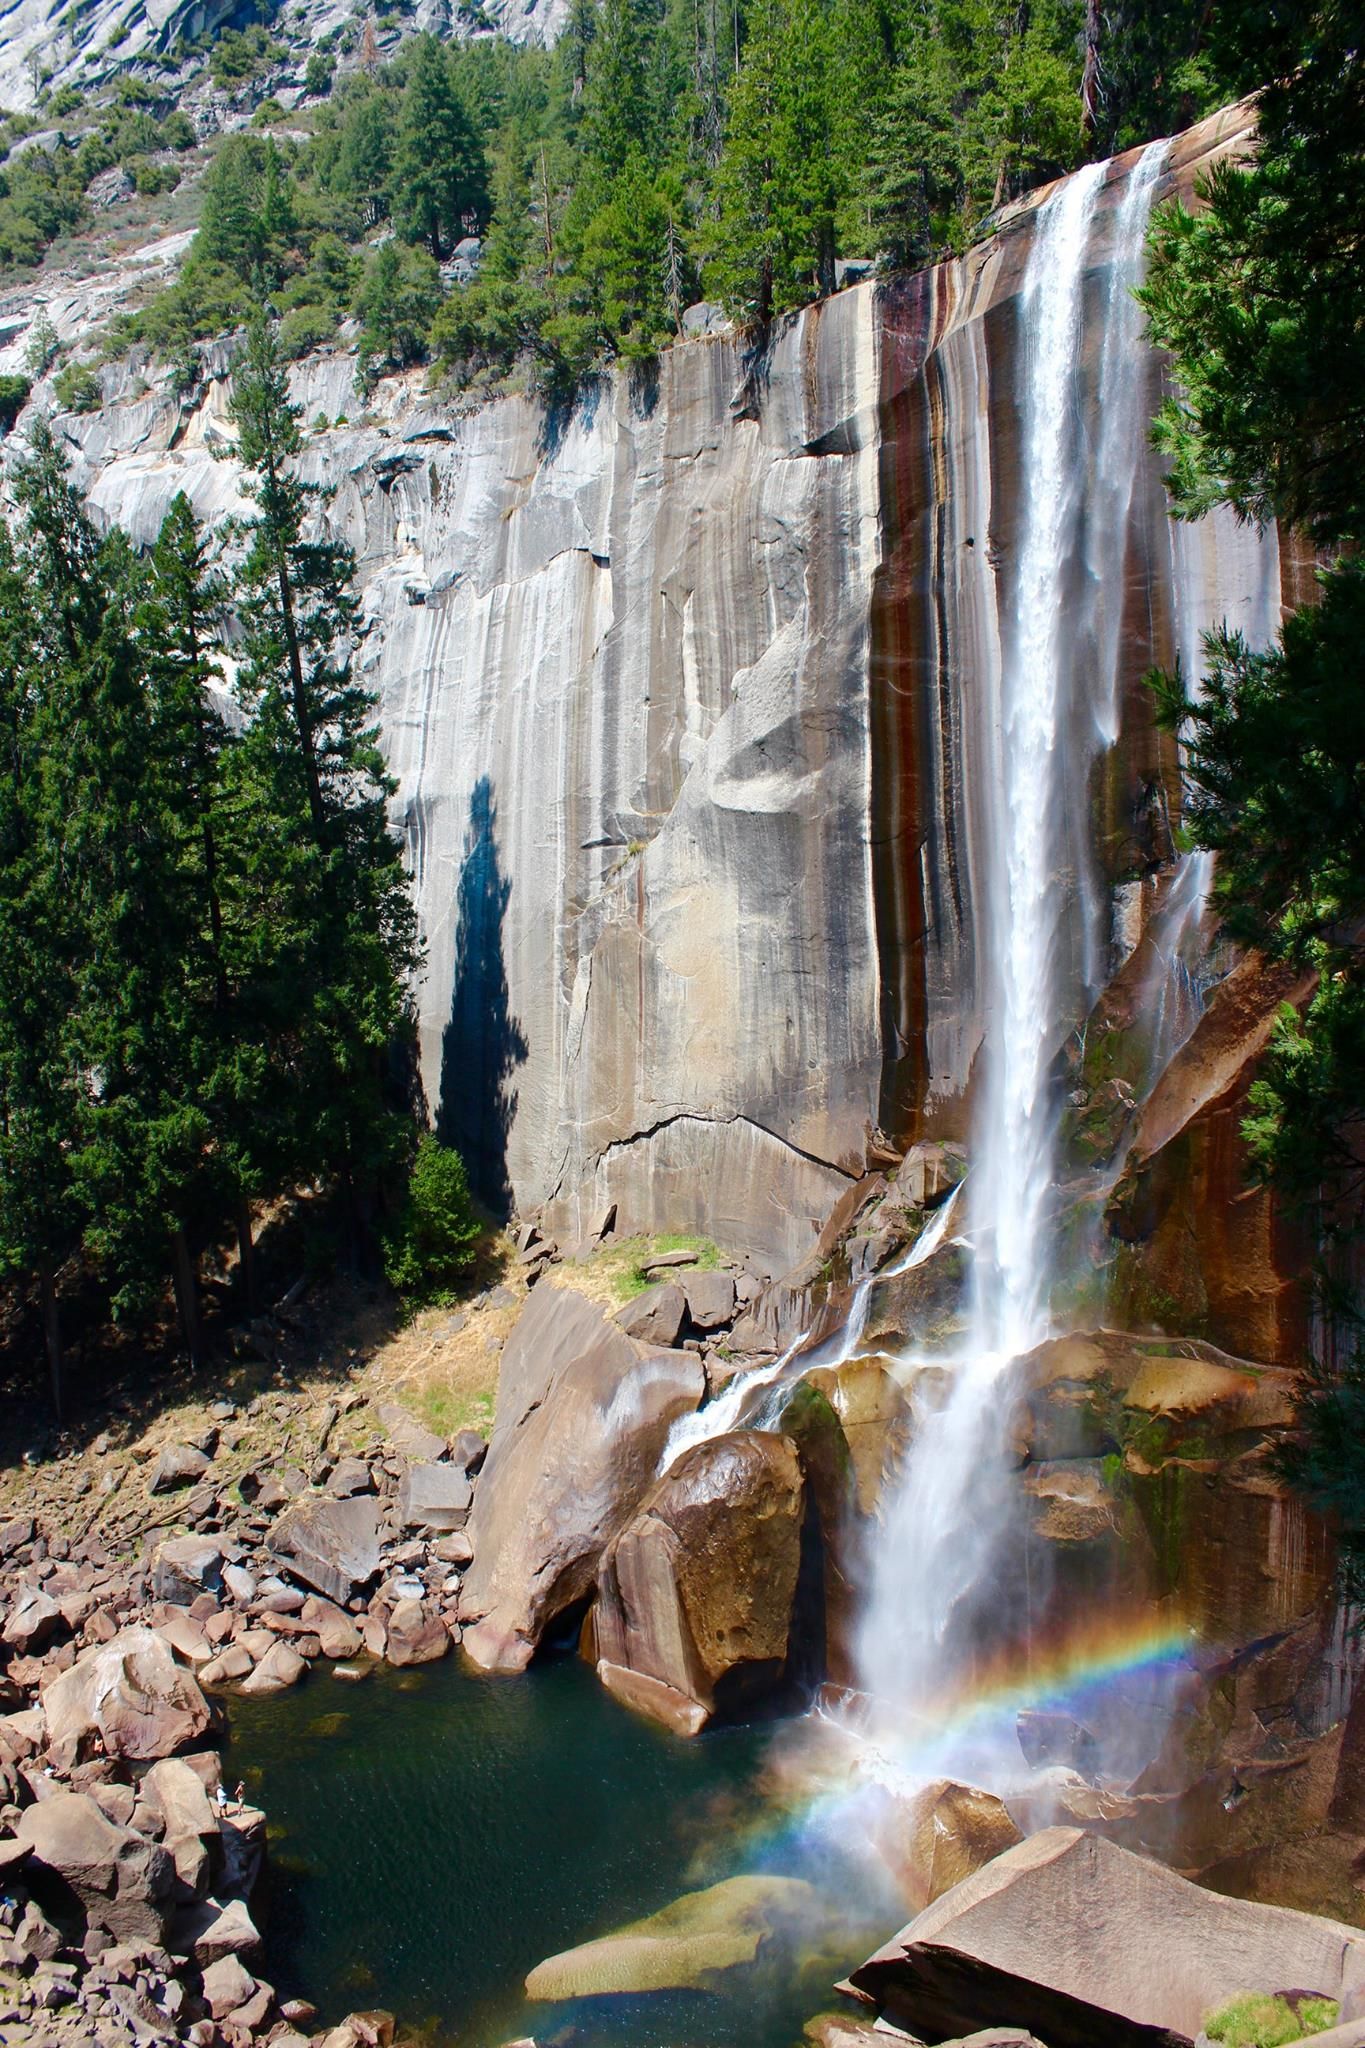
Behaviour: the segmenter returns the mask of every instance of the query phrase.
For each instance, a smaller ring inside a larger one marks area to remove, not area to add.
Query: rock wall
[[[886,289],[863,284],[786,323],[759,359],[725,331],[671,349],[655,370],[605,378],[562,417],[515,397],[472,408],[436,401],[415,376],[389,380],[363,405],[345,354],[309,359],[293,380],[310,427],[307,470],[334,488],[327,517],[357,547],[366,604],[361,663],[378,690],[428,948],[420,1002],[423,1073],[433,1115],[469,1155],[486,1194],[524,1210],[542,1204],[566,1241],[614,1202],[621,1229],[699,1228],[780,1268],[805,1257],[837,1198],[887,1150],[923,1133],[959,1136],[981,1027],[973,957],[983,929],[976,764],[994,741],[979,685],[998,629],[993,584],[1017,535],[1019,291],[1037,200],[1017,206],[969,256]],[[1169,859],[1179,780],[1169,743],[1157,738],[1139,678],[1227,609],[1268,635],[1279,621],[1277,550],[1224,528],[1174,533],[1144,431],[1160,368],[1140,343],[1121,369],[1128,420],[1106,463],[1123,485],[1123,587],[1101,589],[1084,559],[1071,566],[1078,645],[1117,634],[1123,653],[1116,703],[1081,707],[1100,733],[1081,746],[1067,838],[1078,884],[1096,891],[1105,960],[1076,963],[1078,1007],[1142,936],[1141,878]],[[223,350],[204,389],[184,402],[145,364],[106,369],[104,411],[60,421],[94,508],[148,541],[178,489],[216,526],[238,508]],[[1103,310],[1134,157],[1111,166],[1088,260],[1086,316],[1095,358],[1087,429],[1103,437],[1114,367],[1099,360]],[[1157,192],[1188,188],[1201,163],[1245,137],[1246,114],[1233,109],[1173,144]],[[59,330],[74,331],[100,280],[49,306]]]

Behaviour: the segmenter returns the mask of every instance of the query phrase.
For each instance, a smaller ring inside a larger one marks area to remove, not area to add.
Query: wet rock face
[[[684,1454],[658,1483],[636,1517],[616,1539],[603,1563],[595,1621],[599,1673],[610,1690],[692,1733],[716,1713],[740,1712],[783,1679],[793,1647],[793,1614],[800,1574],[807,1487],[795,1444],[788,1437],[745,1430],[714,1438]],[[649,1682],[643,1689],[632,1684],[637,1676]]]

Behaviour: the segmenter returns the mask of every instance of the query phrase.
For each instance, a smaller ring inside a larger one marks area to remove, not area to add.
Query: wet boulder
[[[893,2022],[916,2035],[940,2040],[1002,2023],[1028,2028],[1056,2048],[1190,2048],[1208,2014],[1243,1992],[1295,1986],[1335,2000],[1365,1980],[1365,1934],[1344,1924],[1207,1892],[1159,1865],[1076,1828],[1050,1828],[1017,1845],[939,1898],[850,1976],[851,1985]]]
[[[194,1676],[178,1665],[168,1644],[149,1628],[134,1626],[87,1651],[72,1668],[55,1676],[43,1692],[49,1747],[74,1759],[97,1733],[107,1756],[151,1761],[171,1755],[200,1741],[214,1725],[213,1712]]]
[[[389,1619],[385,1654],[389,1663],[401,1667],[436,1661],[445,1656],[451,1648],[451,1636],[438,1616],[429,1614],[420,1598],[408,1598],[398,1602]]]
[[[682,1733],[695,1733],[714,1716],[741,1712],[788,1676],[806,1504],[805,1480],[796,1447],[786,1436],[739,1430],[701,1443],[682,1455],[651,1491],[637,1515],[613,1542],[603,1562],[595,1623],[599,1674],[610,1691]]]
[[[652,1482],[671,1424],[698,1406],[705,1388],[701,1362],[692,1353],[649,1350],[635,1342],[587,1298],[546,1279],[534,1290],[503,1352],[495,1427],[468,1524],[474,1559],[462,1585],[459,1611],[467,1653],[484,1669],[523,1670],[547,1625],[590,1593],[604,1549],[630,1519]]]
[[[1021,1833],[1001,1799],[976,1787],[945,1779],[932,1782],[906,1797],[889,1798],[883,1813],[871,1827],[872,1839],[908,1906],[919,1911],[1022,1840]]]
[[[277,1519],[267,1540],[267,1548],[286,1565],[292,1575],[336,1603],[344,1603],[358,1587],[366,1585],[378,1572],[380,1561],[378,1502],[373,1495],[360,1495],[343,1500],[315,1497],[302,1498]]]
[[[251,1697],[268,1695],[290,1688],[304,1676],[307,1666],[305,1659],[283,1641],[275,1641],[241,1684],[242,1693]]]

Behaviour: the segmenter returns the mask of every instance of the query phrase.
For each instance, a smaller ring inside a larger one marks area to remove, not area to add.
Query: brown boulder
[[[107,1756],[143,1760],[166,1757],[199,1741],[213,1727],[214,1713],[194,1677],[176,1663],[169,1647],[150,1629],[135,1626],[85,1652],[72,1668],[54,1677],[42,1692],[50,1748],[74,1756],[98,1732]]]
[[[705,1333],[717,1331],[732,1323],[736,1315],[737,1301],[735,1280],[731,1274],[713,1269],[688,1273],[681,1286],[685,1297],[688,1321],[695,1330]]]
[[[196,1483],[209,1472],[211,1460],[202,1452],[186,1444],[168,1444],[162,1449],[150,1483],[150,1492],[155,1495],[176,1490]]]
[[[376,1575],[380,1564],[378,1503],[372,1494],[342,1500],[314,1497],[303,1499],[280,1516],[267,1538],[267,1547],[287,1564],[290,1573],[335,1602],[343,1602]]]
[[[64,1632],[66,1626],[60,1607],[41,1587],[21,1586],[0,1633],[0,1640],[23,1655],[37,1654],[59,1633]]]
[[[223,1579],[223,1560],[221,1548],[211,1540],[194,1536],[165,1539],[154,1550],[152,1562],[152,1586],[155,1597],[161,1601],[189,1606],[201,1592],[219,1590]]]
[[[1021,1834],[1001,1800],[985,1791],[950,1780],[939,1780],[923,1787],[907,1799],[895,1798],[882,1821],[873,1825],[873,1839],[909,1908],[919,1911],[1022,1840]]]
[[[1339,2000],[1345,1990],[1365,1980],[1365,1935],[1343,1924],[1209,1893],[1154,1863],[1080,1830],[1052,1827],[1011,1849],[928,1906],[895,1939],[852,1973],[851,1984],[899,2026],[939,2040],[991,2025],[1021,2025],[1059,2048],[1190,2048],[1206,2015],[1242,1992],[1295,1986]]]
[[[429,1617],[419,1599],[409,1598],[398,1602],[389,1619],[386,1649],[387,1661],[398,1668],[440,1660],[451,1649],[451,1636],[439,1618]]]
[[[671,1283],[663,1282],[647,1288],[616,1312],[616,1321],[627,1334],[642,1343],[667,1348],[676,1345],[688,1308],[682,1289]]]
[[[287,1689],[297,1683],[304,1675],[308,1667],[304,1659],[284,1642],[276,1639],[241,1685],[242,1694],[253,1697],[270,1694]]]
[[[544,1279],[534,1291],[503,1352],[495,1429],[475,1495],[469,1530],[475,1556],[461,1591],[460,1619],[478,1623],[465,1632],[464,1648],[484,1669],[523,1670],[547,1624],[590,1592],[603,1550],[629,1519],[653,1480],[671,1423],[696,1408],[705,1389],[701,1363],[693,1354],[644,1350],[582,1295]]]
[[[39,1886],[45,1876],[58,1881],[64,1896],[73,1896],[90,1925],[102,1927],[121,1941],[163,1942],[174,1874],[172,1860],[163,1848],[110,1821],[87,1795],[59,1789],[21,1814],[15,1837],[30,1850],[29,1875]]]
[[[806,1499],[800,1458],[788,1437],[742,1430],[703,1442],[684,1454],[655,1486],[638,1514],[614,1542],[603,1561],[595,1623],[599,1674],[610,1689],[648,1713],[657,1695],[624,1677],[631,1672],[677,1697],[665,1717],[679,1727],[710,1717],[739,1711],[787,1677]]]
[[[358,1655],[363,1647],[360,1631],[350,1617],[332,1603],[317,1596],[309,1596],[302,1609],[299,1621],[318,1637],[321,1654],[329,1659],[344,1659]]]
[[[442,1459],[446,1452],[446,1440],[421,1424],[411,1412],[397,1403],[380,1405],[377,1412],[391,1445],[405,1457],[420,1462],[433,1462]]]

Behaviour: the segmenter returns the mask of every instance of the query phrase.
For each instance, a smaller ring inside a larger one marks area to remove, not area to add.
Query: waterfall
[[[1051,1068],[1068,1027],[1096,990],[1109,918],[1088,841],[1086,792],[1095,757],[1118,736],[1125,558],[1140,485],[1151,488],[1145,449],[1150,393],[1132,287],[1140,280],[1147,221],[1166,150],[1157,144],[1142,154],[1107,222],[1108,262],[1099,279],[1098,435],[1085,440],[1087,272],[1101,268],[1101,202],[1110,167],[1093,165],[1064,182],[1039,209],[1019,301],[1017,396],[1021,474],[1013,546],[1001,549],[996,584],[1000,657],[991,685],[989,783],[980,793],[986,1038],[966,1207],[974,1256],[969,1326],[936,1407],[922,1417],[877,1549],[859,1644],[863,1683],[886,1741],[885,1715],[905,1740],[933,1699],[950,1693],[973,1649],[971,1609],[997,1593],[1017,1496],[1001,1461],[999,1376],[1010,1362],[1048,1335],[1052,1212],[1060,1106]]]

